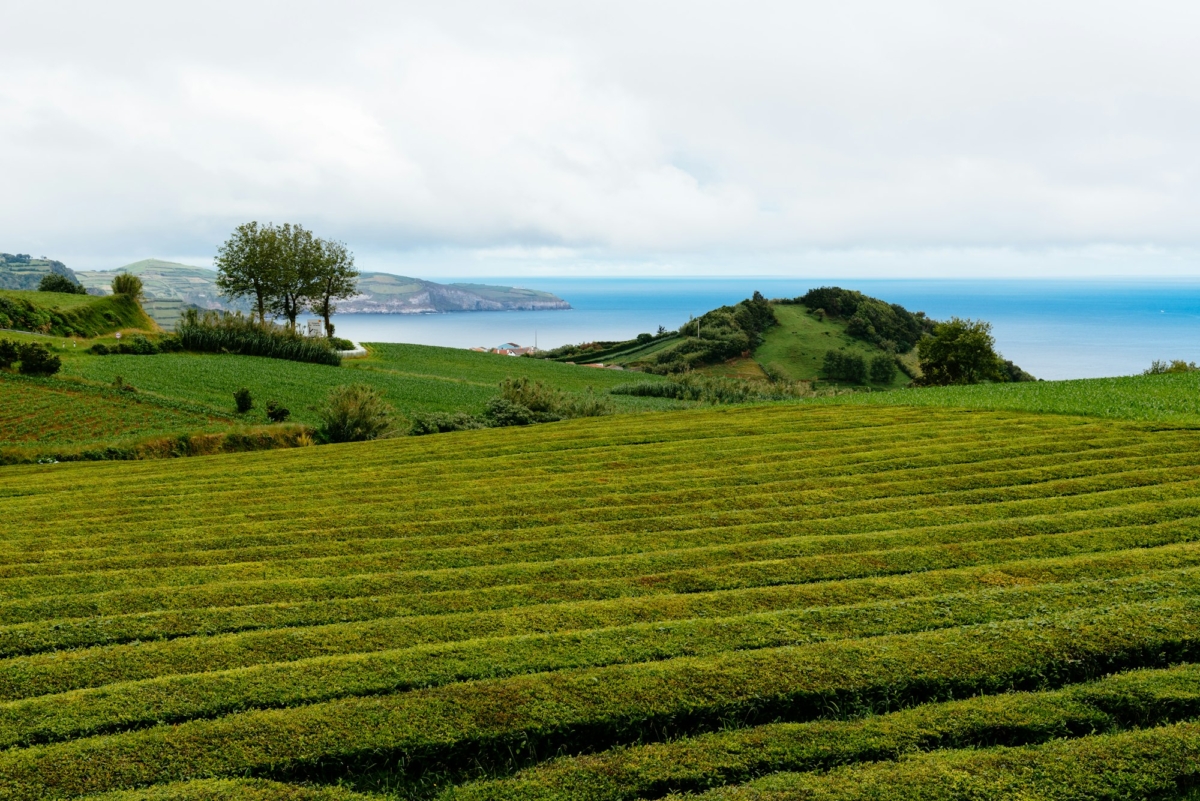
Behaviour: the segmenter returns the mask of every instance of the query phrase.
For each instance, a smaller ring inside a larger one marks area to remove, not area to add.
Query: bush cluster
[[[717,405],[785,400],[795,398],[813,397],[814,393],[809,382],[765,381],[746,380],[689,373],[666,381],[649,382],[645,381],[618,385],[609,390],[610,394],[646,397],[655,397],[691,401]]]
[[[829,315],[847,320],[847,331],[850,335],[876,345],[886,350],[902,353],[910,351],[925,334],[932,332],[935,322],[920,312],[912,313],[899,304],[890,304],[857,291],[843,289],[838,287],[823,287],[810,290],[804,295],[791,300],[780,302],[802,304],[822,317]]]
[[[1143,375],[1175,374],[1195,372],[1200,371],[1200,367],[1194,362],[1188,362],[1181,360],[1172,360],[1168,362],[1158,360],[1154,360],[1149,368],[1142,372]]]
[[[111,354],[132,355],[155,355],[161,353],[170,353],[182,350],[182,345],[178,335],[166,335],[154,340],[140,334],[136,334],[128,338],[121,340],[115,345],[110,347],[100,343],[96,343],[88,349],[91,354],[103,356]]]
[[[177,327],[177,336],[183,350],[205,352],[251,355],[336,366],[341,364],[341,356],[325,339],[307,338],[287,327],[256,321],[239,313],[221,314],[210,312],[200,315],[194,310],[189,310]]]
[[[39,343],[24,343],[5,339],[0,341],[0,369],[11,369],[15,363],[19,373],[25,375],[52,375],[58,372],[61,366],[61,358],[51,353],[48,347]]]
[[[549,386],[539,381],[530,381],[525,377],[504,379],[499,386],[500,394],[488,401],[482,414],[474,415],[463,413],[428,413],[414,416],[409,434],[418,435],[495,427],[521,426],[573,418],[607,415],[615,411],[610,399],[590,393],[568,393]]]
[[[64,275],[56,273],[49,273],[42,277],[38,286],[38,291],[85,295],[87,292],[86,288]]]
[[[319,412],[321,422],[318,432],[322,440],[330,443],[353,442],[377,439],[391,433],[395,426],[394,411],[386,402],[377,389],[363,384],[354,384],[333,388]]]
[[[864,355],[837,350],[830,350],[824,355],[822,371],[827,379],[859,384],[869,382],[877,384],[889,384],[894,380],[897,372],[897,359],[890,353],[879,353],[868,360]]]
[[[776,323],[774,312],[770,304],[761,293],[755,291],[754,296],[733,306],[723,306],[707,313],[696,320],[691,321],[677,332],[683,337],[679,343],[658,353],[653,364],[645,368],[650,372],[660,374],[681,373],[696,367],[717,363],[740,356],[746,356],[760,343],[766,330]]]

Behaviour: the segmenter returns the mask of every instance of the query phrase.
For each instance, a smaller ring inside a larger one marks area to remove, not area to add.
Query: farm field
[[[403,414],[446,411],[481,412],[486,401],[497,394],[499,382],[508,377],[526,376],[568,391],[583,392],[592,387],[597,393],[629,380],[629,374],[463,350],[413,345],[370,344],[370,358],[345,360],[341,368],[248,356],[181,353],[151,356],[113,355],[102,357],[83,356],[64,363],[63,374],[107,385],[118,375],[138,388],[161,396],[203,405],[218,413],[232,412],[232,393],[244,385],[261,404],[275,399],[291,409],[293,421],[311,424],[317,423],[316,408],[332,387],[359,381],[375,387]],[[614,404],[621,410],[676,408],[682,404],[654,399],[613,397]]]
[[[945,407],[1039,412],[1158,422],[1190,426],[1200,424],[1200,372],[1103,378],[906,389],[890,392],[858,393],[803,401],[815,404],[886,406]]]
[[[434,799],[881,798],[1185,798],[1200,772],[1200,431],[1094,418],[938,408],[776,405],[586,419],[541,426],[175,461],[0,468],[0,798],[207,799]]]

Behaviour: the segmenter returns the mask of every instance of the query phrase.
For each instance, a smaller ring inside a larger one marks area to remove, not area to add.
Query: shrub
[[[143,289],[143,285],[141,279],[134,275],[126,273],[120,273],[113,278],[112,287],[114,294],[128,296],[135,299],[141,296]]]
[[[392,430],[394,413],[378,391],[369,385],[353,384],[334,388],[329,394],[319,413],[321,424],[319,432],[325,442],[349,442],[371,440],[384,436]]]
[[[525,376],[517,378],[507,378],[500,383],[501,398],[513,404],[523,407],[533,414],[535,422],[547,422],[567,418],[598,416],[613,413],[612,403],[607,398],[569,393],[548,386],[539,381],[530,382]]]
[[[416,436],[465,430],[475,430],[488,427],[486,421],[476,417],[462,412],[452,413],[440,413],[419,414],[414,416],[409,430],[410,434]]]
[[[1182,360],[1173,360],[1169,363],[1155,359],[1147,370],[1143,371],[1143,375],[1152,375],[1165,374],[1186,373],[1200,371],[1200,367],[1197,366],[1195,362],[1186,362]]]
[[[110,353],[110,349],[102,343],[96,343],[89,348],[89,350],[92,354],[100,356],[107,355]]]
[[[202,316],[190,309],[178,325],[176,334],[181,349],[191,351],[251,355],[336,366],[341,364],[341,355],[323,338],[307,338],[284,326],[255,321],[241,314],[228,314],[206,313]]]
[[[640,333],[636,338],[637,344],[645,344],[650,342],[654,340],[654,335],[649,333]]]
[[[871,382],[879,384],[886,384],[890,383],[895,379],[897,371],[896,359],[892,356],[888,354],[879,354],[871,359],[869,369],[869,375]]]
[[[759,381],[690,374],[662,382],[641,382],[618,385],[609,390],[609,394],[669,398],[715,404],[727,404],[772,401],[814,396],[809,383],[781,381],[775,382]]]
[[[47,346],[37,343],[27,343],[19,346],[19,354],[20,358],[19,373],[27,375],[52,375],[58,372],[61,366],[61,359],[56,355],[51,354]]]
[[[81,285],[74,282],[66,276],[55,273],[51,273],[42,277],[38,287],[38,291],[47,292],[55,292],[69,294],[87,294],[86,289]]]
[[[116,375],[114,378],[113,385],[114,389],[124,392],[132,393],[136,393],[136,388],[126,382],[124,378],[120,375]]]
[[[0,339],[0,369],[9,369],[20,357],[20,351],[18,343],[5,339]]]
[[[273,400],[266,403],[266,416],[269,421],[273,423],[281,423],[286,421],[290,416],[290,410]]]
[[[354,349],[354,343],[350,340],[330,335],[327,340],[332,347],[337,350],[345,351]]]
[[[248,388],[243,387],[234,392],[235,405],[238,413],[244,414],[250,411],[253,407],[253,402],[251,394]]]
[[[131,355],[154,355],[159,353],[159,348],[155,343],[143,335],[138,334],[130,337],[128,341],[123,341],[118,344],[117,349],[119,353]]]
[[[912,313],[899,304],[890,304],[857,291],[847,290],[837,287],[823,287],[811,290],[804,295],[792,301],[806,306],[815,313],[819,311],[818,320],[829,315],[847,320],[847,331],[850,335],[882,347],[890,346],[900,352],[908,352],[927,333],[932,331],[934,323],[921,312]]]
[[[539,422],[538,416],[528,408],[502,397],[494,397],[488,401],[485,408],[484,417],[488,424],[493,427],[521,426]]]
[[[862,355],[832,350],[825,354],[822,371],[827,379],[853,383],[865,383],[867,376],[867,363]]]

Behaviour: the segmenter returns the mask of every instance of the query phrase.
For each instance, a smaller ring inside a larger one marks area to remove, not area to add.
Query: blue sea
[[[1039,378],[1056,379],[1126,375],[1141,372],[1155,359],[1200,360],[1200,281],[886,280],[749,278],[689,279],[604,279],[529,277],[488,279],[486,283],[521,286],[553,292],[573,304],[572,310],[529,312],[477,312],[419,315],[337,314],[334,319],[338,335],[358,341],[403,342],[465,348],[476,346],[492,347],[506,342],[550,348],[569,343],[625,339],[663,327],[676,330],[693,315],[746,298],[756,290],[769,297],[796,297],[814,286],[835,285],[858,290],[941,320],[955,315],[990,321],[999,352]]]

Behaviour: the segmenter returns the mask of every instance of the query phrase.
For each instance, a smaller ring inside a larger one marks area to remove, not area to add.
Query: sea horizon
[[[1158,359],[1200,360],[1200,278],[1153,277],[1000,279],[984,278],[953,279],[933,278],[887,279],[744,277],[648,278],[584,278],[560,276],[523,276],[485,278],[440,278],[441,283],[469,282],[516,286],[552,292],[572,304],[571,310],[472,312],[403,315],[339,314],[333,318],[338,335],[360,342],[400,342],[461,348],[490,347],[509,342],[547,349],[580,342],[630,339],[639,333],[678,329],[694,316],[743,299],[758,291],[769,298],[794,298],[813,287],[838,285],[941,319],[957,316],[991,322],[998,352],[1037,377],[1052,380],[1136,374]]]

